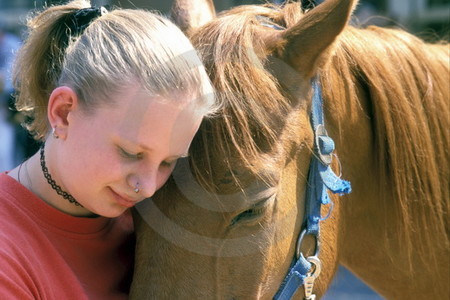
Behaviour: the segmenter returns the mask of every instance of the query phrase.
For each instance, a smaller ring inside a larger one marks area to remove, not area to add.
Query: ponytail
[[[209,112],[216,110],[216,103],[211,84],[199,57],[190,42],[178,27],[165,18],[150,12],[141,10],[116,9],[104,15],[100,9],[91,8],[88,0],[76,0],[64,5],[50,7],[29,21],[29,36],[19,53],[14,72],[14,82],[17,93],[16,108],[31,119],[25,125],[36,140],[44,140],[50,130],[47,115],[48,100],[53,90],[62,85],[70,87],[77,95],[81,107],[86,112],[92,112],[103,102],[113,105],[113,94],[132,84],[138,84],[148,95],[164,97],[183,101],[189,97],[173,97],[174,93],[185,93],[195,96],[199,112]]]
[[[47,111],[48,99],[53,89],[57,87],[58,81],[60,75],[66,49],[69,42],[69,32],[68,24],[71,17],[76,11],[83,8],[90,7],[89,1],[77,0],[65,5],[51,7],[28,21],[29,34],[26,41],[18,54],[13,74],[14,85],[17,92],[16,99],[16,109],[24,113],[28,120],[25,126],[36,140],[42,140],[48,130]]]

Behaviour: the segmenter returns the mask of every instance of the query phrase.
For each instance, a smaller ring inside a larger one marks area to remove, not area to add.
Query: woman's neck
[[[8,173],[9,176],[13,178],[49,205],[69,215],[80,217],[92,217],[92,213],[84,208],[79,206],[76,206],[56,193],[56,192],[47,181],[43,173],[41,166],[39,152],[38,152],[15,168]],[[49,172],[52,173],[53,169],[49,168]]]

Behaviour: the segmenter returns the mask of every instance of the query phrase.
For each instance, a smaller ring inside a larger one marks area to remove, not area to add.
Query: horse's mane
[[[372,129],[375,140],[377,159],[381,165],[372,176],[379,176],[381,183],[390,183],[394,192],[395,211],[405,228],[412,228],[402,239],[406,248],[411,247],[413,239],[419,239],[422,243],[424,257],[428,255],[427,249],[436,246],[431,244],[430,234],[441,235],[443,247],[448,247],[447,219],[449,192],[449,81],[449,45],[428,45],[408,33],[398,30],[377,28],[359,29],[348,27],[338,40],[328,63],[320,70],[326,105],[332,105],[336,113],[344,111],[346,105],[358,105],[358,96],[363,91],[370,101]],[[192,147],[194,161],[225,160],[230,156],[258,169],[258,157],[267,152],[277,142],[277,128],[289,106],[289,101],[280,89],[276,79],[264,68],[266,61],[256,55],[262,51],[264,46],[254,39],[257,16],[267,16],[280,25],[288,28],[297,22],[303,13],[298,4],[277,8],[254,6],[245,6],[234,9],[202,27],[192,36],[192,40],[202,56],[224,106],[221,116],[204,123]],[[333,103],[328,103],[326,99],[332,99]]]
[[[375,27],[360,29],[348,27],[339,39],[329,65],[322,70],[324,91],[334,114],[341,112],[342,120],[349,117],[344,115],[348,106],[357,105],[357,93],[362,91],[368,99],[370,108],[369,115],[375,140],[376,155],[373,159],[379,167],[372,176],[380,179],[380,205],[385,205],[386,209],[394,209],[403,230],[394,231],[405,234],[399,240],[406,250],[411,249],[414,240],[414,247],[422,247],[421,251],[430,261],[437,258],[431,256],[430,248],[437,247],[449,248],[448,235],[449,165],[449,106],[450,92],[449,53],[450,49],[448,44],[430,45],[404,31]],[[395,197],[382,196],[387,184],[391,185]],[[431,244],[432,235],[442,237],[440,246]],[[394,197],[394,203],[383,203],[383,201],[391,201]]]

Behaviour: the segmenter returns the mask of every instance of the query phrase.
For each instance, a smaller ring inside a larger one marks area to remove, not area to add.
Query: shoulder
[[[40,237],[40,230],[34,221],[32,216],[28,214],[25,210],[20,209],[20,205],[16,205],[21,196],[11,193],[9,189],[7,194],[1,185],[4,182],[0,182],[0,266],[1,274],[8,273],[18,273],[29,264],[33,263],[35,252],[33,248]]]
[[[1,227],[0,236],[0,245],[3,247],[11,239],[21,239],[22,235],[22,227],[27,227],[27,223],[26,219],[28,219],[26,212],[21,209],[20,201],[25,194],[19,186],[20,184],[15,182],[15,180],[3,173],[0,176],[0,229]]]
[[[38,252],[36,248],[43,236],[40,226],[36,223],[35,219],[20,203],[27,198],[26,189],[7,175],[3,173],[0,177],[0,271],[1,275],[24,277],[30,272],[29,268],[36,264],[36,256]]]
[[[32,292],[37,290],[33,279],[33,266],[36,265],[36,261],[33,263],[34,258],[33,251],[29,251],[28,242],[23,238],[27,235],[22,232],[14,232],[11,227],[5,226],[5,222],[0,222],[2,229],[0,233],[0,295],[2,295],[3,299],[35,299],[40,297]]]
[[[24,227],[27,228],[33,223],[33,219],[24,207],[29,198],[32,196],[30,191],[29,191],[23,186],[12,178],[4,173],[0,173],[0,227],[1,229],[0,234],[3,238],[0,241],[1,245],[5,240],[5,236],[11,236],[11,238],[18,239],[22,237],[16,230],[22,231]]]
[[[32,205],[33,201],[37,202],[33,195],[18,183],[16,184],[0,174],[0,299],[86,299],[83,288],[74,274],[61,255],[58,250],[58,243],[49,232],[51,228],[40,220],[39,209]],[[57,283],[52,290],[48,287]]]
[[[19,299],[23,300],[32,299],[36,299],[40,296],[33,294],[33,283],[29,279],[26,273],[21,270],[21,265],[17,264],[11,265],[5,263],[0,255],[0,295],[2,295],[3,299]]]
[[[30,193],[25,187],[4,172],[0,174],[0,198],[3,203],[5,203],[5,201],[14,202],[16,198],[17,199],[22,197],[28,193]]]

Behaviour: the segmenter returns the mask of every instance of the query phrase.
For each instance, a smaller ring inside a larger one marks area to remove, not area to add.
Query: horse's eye
[[[266,200],[256,204],[250,208],[242,212],[233,218],[231,222],[231,225],[235,225],[238,223],[245,224],[249,224],[258,220],[262,217],[267,209],[269,201]]]
[[[239,222],[246,221],[251,221],[255,219],[260,216],[262,215],[263,209],[258,209],[252,208],[241,213],[234,218],[233,219],[231,223],[233,225],[234,225]]]

